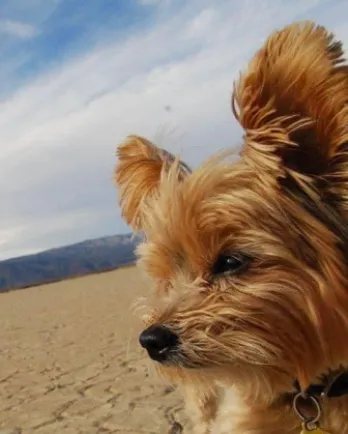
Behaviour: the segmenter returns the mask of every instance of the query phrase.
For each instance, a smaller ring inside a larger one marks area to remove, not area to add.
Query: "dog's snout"
[[[139,338],[140,345],[147,350],[150,357],[154,360],[161,362],[165,361],[172,350],[177,346],[178,342],[178,336],[168,328],[164,326],[160,325],[152,325],[142,332]]]

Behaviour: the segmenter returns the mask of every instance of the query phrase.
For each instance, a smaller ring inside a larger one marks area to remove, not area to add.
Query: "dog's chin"
[[[182,369],[187,369],[191,370],[200,369],[204,369],[204,366],[196,361],[190,360],[183,352],[179,350],[175,350],[168,353],[162,356],[157,353],[153,353],[149,350],[148,353],[149,358],[157,364],[164,367]]]

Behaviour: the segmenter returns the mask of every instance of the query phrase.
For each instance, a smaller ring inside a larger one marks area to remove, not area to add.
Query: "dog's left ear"
[[[118,147],[117,152],[118,162],[115,169],[115,180],[119,191],[120,197],[119,201],[123,217],[127,223],[132,227],[134,231],[143,230],[146,223],[146,214],[149,210],[149,203],[157,197],[161,181],[165,176],[169,174],[171,168],[174,168],[174,175],[179,182],[187,176],[191,171],[187,165],[168,152],[156,146],[145,138],[137,136],[129,136],[123,144]]]
[[[292,24],[280,31],[273,33],[251,61],[246,72],[235,86],[232,105],[235,115],[245,131],[245,145],[242,151],[244,159],[261,174],[270,174],[273,181],[290,177],[301,183],[302,180],[326,179],[333,189],[340,190],[340,196],[348,196],[348,78],[347,67],[343,65],[342,50],[341,43],[336,41],[325,29],[310,22]]]

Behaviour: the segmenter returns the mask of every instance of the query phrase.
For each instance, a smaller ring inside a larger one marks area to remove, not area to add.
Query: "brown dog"
[[[239,162],[231,161],[227,154],[214,157],[194,171],[144,138],[132,136],[118,149],[118,162],[115,175],[120,194],[120,203],[125,220],[136,230],[142,230],[146,239],[139,249],[140,262],[154,282],[155,294],[149,327],[141,334],[140,341],[165,374],[182,383],[195,433],[236,434],[296,434],[320,428],[334,434],[348,434],[348,107],[348,74],[342,58],[342,48],[324,28],[307,22],[293,24],[271,35],[233,89],[233,112],[245,131],[243,148]]]

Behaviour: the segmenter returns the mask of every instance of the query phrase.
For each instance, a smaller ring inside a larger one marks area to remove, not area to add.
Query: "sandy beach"
[[[133,302],[147,290],[136,268],[130,267],[115,271],[11,292],[0,295],[0,343],[1,347],[0,370],[0,433],[75,434],[119,433],[180,434],[179,424],[186,425],[179,394],[154,374],[153,367],[137,343],[137,338],[141,325],[132,311]]]

